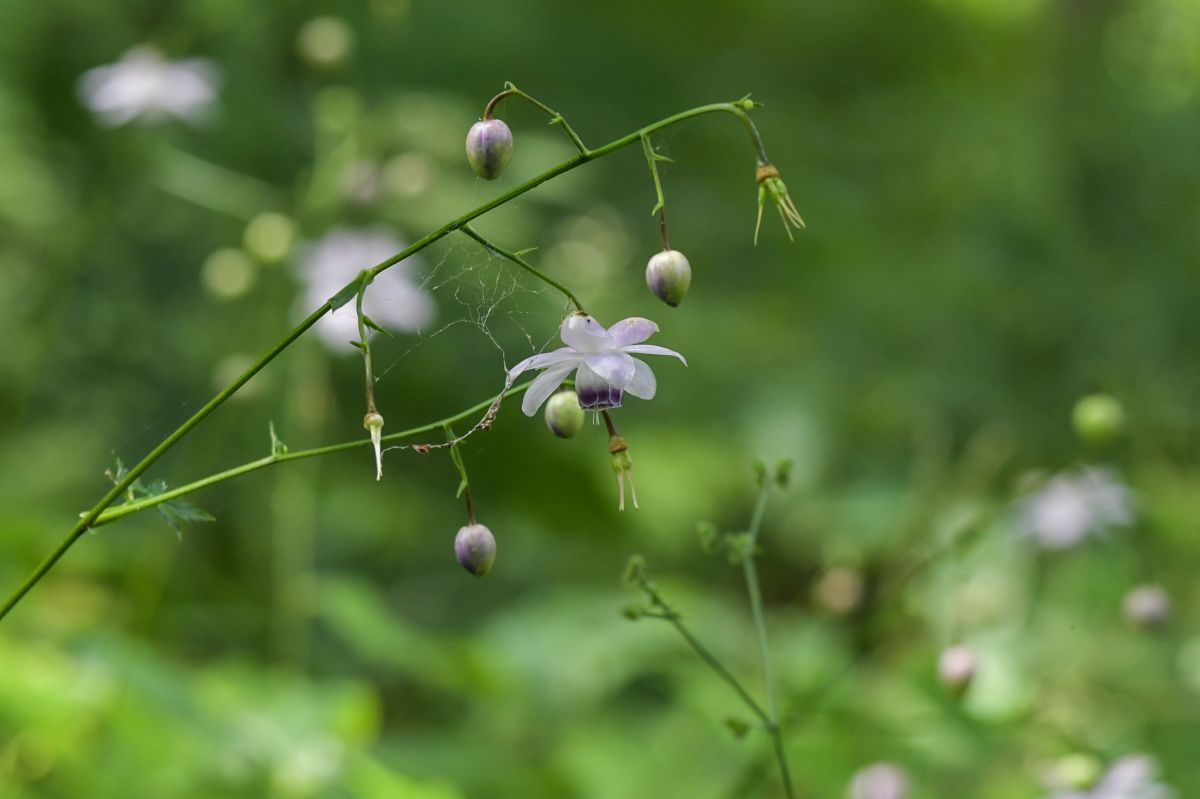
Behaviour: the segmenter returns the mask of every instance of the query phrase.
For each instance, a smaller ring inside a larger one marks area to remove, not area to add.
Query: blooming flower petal
[[[659,331],[658,325],[649,319],[638,317],[630,317],[619,322],[608,328],[608,332],[617,346],[621,347],[642,342],[649,338],[652,334]]]
[[[579,366],[575,380],[575,389],[582,409],[598,411],[621,406],[624,390],[614,386],[595,373],[585,363]]]
[[[620,347],[620,351],[627,353],[663,355],[676,357],[686,366],[687,362],[683,355],[677,352],[661,346],[642,344],[635,344]]]
[[[656,379],[650,367],[641,360],[633,359],[635,371],[631,380],[625,385],[624,390],[630,394],[641,399],[650,400],[656,395]]]
[[[522,410],[526,416],[532,416],[537,413],[539,408],[559,386],[576,365],[575,361],[557,364],[548,368],[540,375],[534,379],[526,391],[522,401]]]
[[[633,358],[625,353],[617,352],[606,352],[600,353],[587,354],[583,358],[589,368],[600,377],[617,388],[622,388],[633,378],[635,371]]]
[[[577,352],[567,347],[563,347],[547,353],[536,354],[521,361],[508,370],[509,379],[514,379],[527,370],[545,368],[568,361],[577,361],[581,359]]]
[[[612,338],[604,327],[590,316],[579,314],[573,314],[564,320],[560,329],[561,338],[564,343],[582,353],[591,353],[608,351],[616,348]]]

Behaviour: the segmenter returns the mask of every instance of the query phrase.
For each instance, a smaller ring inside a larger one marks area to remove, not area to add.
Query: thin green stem
[[[580,313],[586,313],[580,301],[566,286],[550,277],[527,262],[517,253],[509,251],[490,241],[477,232],[472,226],[465,224],[460,228],[461,232],[473,239],[492,252],[518,265],[552,287],[564,294],[575,306]]]
[[[366,275],[360,275],[361,282],[356,299],[356,307],[359,338],[359,346],[364,358],[366,405],[366,413],[369,415],[377,412],[374,394],[374,388],[373,363],[369,337],[367,333],[367,323],[363,308],[365,293],[370,281],[361,279]]]
[[[755,562],[755,553],[769,494],[772,487],[772,480],[764,477],[756,506],[753,512],[748,532],[746,547],[741,559],[752,611],[762,665],[768,712],[768,729],[773,739],[775,752],[779,765],[786,795],[790,799],[794,793],[780,729],[777,697],[769,650],[763,605]]]
[[[353,288],[355,281],[351,281],[292,330],[228,386],[222,390],[133,467],[76,523],[57,546],[0,607],[0,620],[4,619],[29,591],[39,582],[107,508],[125,492],[137,478],[268,364],[300,337],[334,306],[333,300]],[[413,254],[424,249],[478,217],[530,191],[551,179],[629,145],[647,135],[695,117],[718,112],[734,114],[748,123],[754,139],[757,134],[741,106],[726,102],[696,107],[667,117],[630,133],[594,150],[582,148],[577,156],[559,164],[430,232],[405,249],[371,268],[370,273],[374,277]],[[761,141],[756,148],[761,153]]]
[[[485,120],[490,119],[497,104],[509,96],[516,96],[525,100],[550,116],[550,124],[556,124],[561,126],[580,154],[585,156],[591,153],[578,135],[561,114],[518,88],[510,82],[506,82],[504,91],[492,98],[485,108],[483,117]]]
[[[102,513],[92,526],[97,527],[116,521],[124,517],[248,473],[280,463],[322,456],[371,446],[372,441],[368,438],[315,448],[273,454],[200,479],[156,495],[110,508]],[[493,397],[478,403],[451,416],[381,437],[382,442],[396,442],[420,434],[446,429],[448,425],[468,419],[491,408],[498,398]],[[528,388],[529,382],[509,389],[499,397],[505,399],[522,393]]]
[[[773,726],[770,717],[737,678],[717,657],[694,636],[686,626],[679,615],[665,601],[651,582],[643,578],[638,581],[639,587],[645,592],[652,605],[659,609],[659,613],[646,614],[654,618],[659,618],[670,622],[701,659],[731,687],[748,708],[757,716],[765,727],[769,729]]]
[[[649,168],[651,172],[656,192],[657,203],[652,210],[651,215],[659,214],[661,244],[664,251],[669,250],[669,246],[665,210],[665,198],[656,162],[661,159],[654,151],[648,136],[642,136],[643,151]]]

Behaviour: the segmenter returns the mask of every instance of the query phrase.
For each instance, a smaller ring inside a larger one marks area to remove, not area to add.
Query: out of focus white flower
[[[217,97],[218,73],[212,62],[206,59],[167,61],[159,51],[149,46],[138,46],[127,51],[117,63],[90,69],[80,79],[76,88],[82,100],[104,125],[119,126],[137,119],[148,122],[160,121],[173,117],[190,122],[200,121],[211,109]]]
[[[337,228],[301,250],[299,276],[304,285],[301,300],[301,312],[306,314],[333,296],[362,270],[373,266],[404,249],[405,244],[388,229],[378,227],[367,229]],[[376,322],[389,330],[415,332],[432,320],[435,312],[433,298],[412,279],[411,274],[416,264],[411,257],[378,275],[367,290],[363,305],[363,311]],[[321,318],[314,330],[331,350],[348,353],[357,351],[350,342],[358,339],[358,321],[354,301]]]
[[[1022,532],[1031,536],[1045,549],[1065,549],[1077,544],[1088,536],[1103,533],[1109,526],[1129,526],[1134,520],[1133,503],[1130,490],[1110,470],[1102,468],[1088,468],[1077,472],[1060,474],[1051,478],[1036,492],[1021,502],[1019,509],[1019,522]]]
[[[1132,624],[1143,627],[1152,627],[1163,624],[1169,617],[1171,612],[1170,598],[1165,589],[1158,585],[1146,584],[1131,589],[1126,595],[1123,601],[1123,612],[1127,620]]]
[[[909,791],[909,782],[906,774],[899,766],[885,762],[879,762],[864,768],[857,772],[852,779],[848,789],[848,799],[905,799]]]
[[[1118,758],[1089,790],[1061,790],[1053,792],[1047,799],[1169,799],[1174,795],[1172,789],[1157,781],[1157,765],[1153,758],[1147,755],[1136,754]]]

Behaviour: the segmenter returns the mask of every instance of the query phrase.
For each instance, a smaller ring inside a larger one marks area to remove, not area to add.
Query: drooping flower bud
[[[1105,444],[1118,436],[1124,427],[1125,415],[1120,402],[1114,397],[1108,394],[1090,394],[1079,399],[1072,410],[1072,424],[1077,435],[1086,442],[1094,444]]]
[[[455,541],[455,554],[460,564],[469,572],[478,577],[486,575],[491,568],[496,554],[496,543],[493,535],[487,527],[481,524],[475,523],[463,527],[458,531]]]
[[[939,657],[937,667],[939,678],[942,684],[954,692],[960,694],[968,688],[976,673],[978,666],[978,659],[974,649],[964,645],[956,645],[944,650]]]
[[[692,272],[688,259],[678,250],[665,250],[654,255],[649,261],[646,268],[646,282],[651,291],[660,299],[672,307],[676,307],[684,298],[691,284]]]
[[[570,389],[554,394],[547,403],[545,410],[545,420],[548,427],[556,436],[566,439],[572,438],[581,428],[585,420],[585,415],[576,393]]]
[[[370,411],[364,418],[364,428],[369,431],[370,437],[375,454],[377,469],[377,481],[382,478],[381,432],[384,425],[384,419],[378,412]]]
[[[472,169],[480,176],[489,180],[497,178],[511,159],[513,148],[513,136],[508,126],[499,119],[489,118],[477,122],[470,128],[466,141],[466,153]]]
[[[1125,597],[1123,603],[1123,613],[1128,622],[1140,627],[1151,628],[1164,624],[1170,616],[1171,606],[1169,596],[1161,586],[1150,584],[1134,587]]]

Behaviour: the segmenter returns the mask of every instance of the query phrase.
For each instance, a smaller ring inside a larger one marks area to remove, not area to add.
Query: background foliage
[[[193,497],[218,520],[175,534],[152,512],[91,534],[0,628],[0,787],[9,796],[737,797],[778,795],[765,736],[733,737],[721,723],[739,707],[664,624],[620,618],[633,595],[618,579],[630,552],[644,553],[659,583],[702,637],[757,688],[752,636],[738,572],[700,550],[696,522],[743,527],[754,498],[753,458],[795,458],[793,487],[768,509],[762,574],[795,774],[805,796],[841,796],[853,772],[878,759],[902,764],[918,797],[1036,797],[1060,757],[1153,753],[1180,797],[1200,793],[1200,648],[1197,309],[1200,193],[1200,12],[1190,0],[911,0],[900,2],[607,3],[602,10],[531,0],[498,11],[494,2],[7,1],[0,11],[0,582],[14,587],[103,489],[113,454],[136,460],[296,319],[299,249],[279,263],[256,262],[243,292],[202,277],[211,252],[242,247],[248,216],[271,210],[296,218],[304,243],[338,227],[386,226],[409,240],[570,154],[570,146],[529,107],[508,104],[517,155],[499,186],[474,179],[461,156],[463,134],[507,78],[561,110],[593,145],[680,109],[754,92],[762,134],[811,228],[791,245],[773,222],[752,250],[754,191],[743,134],[731,119],[698,119],[659,138],[674,244],[692,259],[696,283],[680,310],[665,309],[645,290],[640,272],[657,245],[651,182],[636,147],[549,184],[480,222],[480,229],[571,283],[601,320],[650,315],[691,365],[659,367],[660,397],[620,413],[634,452],[642,511],[618,515],[602,427],[563,443],[508,405],[494,428],[464,445],[479,513],[500,542],[496,569],[482,582],[463,573],[450,553],[462,516],[455,471],[445,454],[389,453],[381,484],[365,451],[263,471]],[[380,407],[393,431],[456,411],[496,391],[509,364],[553,338],[560,301],[458,238],[429,252],[413,273],[435,291],[437,318],[420,334],[377,341]],[[173,486],[269,452],[268,421],[293,448],[361,436],[361,362],[307,337],[153,470]],[[79,75],[145,42],[177,57],[210,57],[223,74],[217,111],[207,125],[100,127],[75,93]],[[1035,475],[1103,461],[1134,488],[1137,522],[1063,552],[1042,552],[1021,532],[1016,503]],[[1126,435],[1105,449],[1080,444],[1069,424],[1074,400],[1096,389],[1118,396],[1129,415]],[[319,14],[338,15],[354,34],[344,65],[317,69],[296,48],[302,25]],[[1143,581],[1164,584],[1176,607],[1165,629],[1135,630],[1120,616],[1125,591]],[[936,683],[937,652],[960,640],[981,653],[980,675],[960,701]]]

